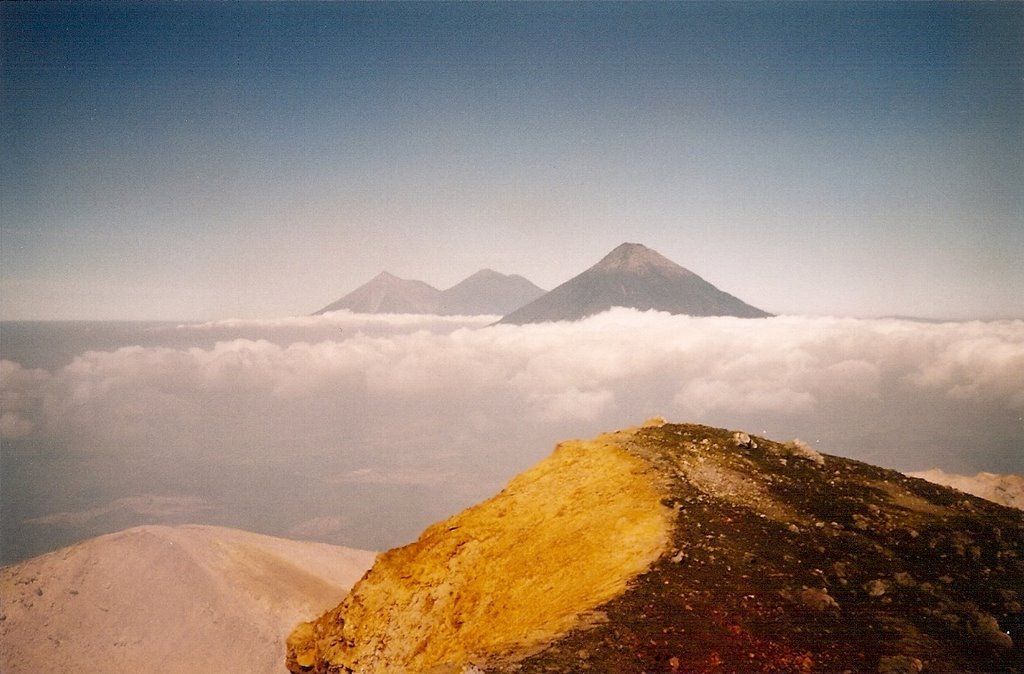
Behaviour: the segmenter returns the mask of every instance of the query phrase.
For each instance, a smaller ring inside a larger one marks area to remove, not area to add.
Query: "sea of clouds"
[[[0,367],[0,428],[7,457],[36,489],[45,481],[33,461],[51,460],[47,466],[77,466],[78,475],[55,484],[89,493],[88,471],[117,470],[119,460],[135,468],[124,485],[106,476],[88,498],[55,497],[18,505],[19,521],[36,521],[56,513],[92,512],[175,485],[172,493],[155,493],[158,498],[201,499],[197,515],[272,533],[311,533],[329,541],[375,548],[405,540],[431,520],[494,492],[510,477],[549,452],[556,441],[636,424],[650,416],[736,428],[782,440],[799,437],[820,450],[904,470],[938,467],[951,472],[1024,472],[1024,321],[929,323],[892,319],[871,320],[785,316],[767,319],[701,318],[617,309],[577,322],[519,326],[490,324],[498,317],[370,316],[339,312],[317,317],[175,325],[125,325],[100,339],[70,332],[66,339],[41,340],[28,334],[5,340]],[[270,473],[257,480],[267,496],[265,506],[198,479],[176,479],[175,465],[201,473],[229,466]],[[390,511],[393,533],[360,534],[359,515]],[[57,358],[38,351],[58,342],[64,356]],[[245,506],[246,517],[224,511]]]

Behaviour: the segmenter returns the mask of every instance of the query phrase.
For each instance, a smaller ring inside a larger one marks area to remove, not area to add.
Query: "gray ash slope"
[[[578,320],[617,306],[642,310],[655,310],[697,316],[732,316],[746,318],[762,318],[772,315],[718,289],[699,276],[669,260],[652,249],[637,243],[624,243],[616,248],[595,265],[532,302],[504,316],[499,323],[516,324]]]

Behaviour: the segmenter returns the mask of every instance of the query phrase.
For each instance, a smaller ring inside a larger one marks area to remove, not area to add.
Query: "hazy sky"
[[[0,5],[0,318],[174,318],[268,317],[311,313],[385,270],[445,288],[483,267],[519,274],[549,289],[586,268],[623,240],[644,243],[753,305],[778,313],[971,317],[1024,315],[1024,3],[856,3],[476,4],[229,3]]]

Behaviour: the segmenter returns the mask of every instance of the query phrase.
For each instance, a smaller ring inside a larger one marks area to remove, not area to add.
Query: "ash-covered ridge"
[[[564,445],[489,501],[428,529],[417,543],[386,553],[341,605],[312,622],[299,625],[288,640],[288,668],[293,672],[647,672],[1023,672],[1021,618],[1024,596],[1024,513],[948,488],[860,462],[822,454],[797,441],[784,444],[721,428],[656,423]],[[586,584],[587,575],[610,580],[597,591]]]

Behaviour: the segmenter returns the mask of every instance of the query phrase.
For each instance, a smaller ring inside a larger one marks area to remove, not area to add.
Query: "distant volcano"
[[[616,248],[595,265],[532,302],[505,316],[499,323],[521,324],[582,319],[616,306],[698,316],[733,316],[745,318],[760,318],[772,315],[720,290],[692,272],[674,263],[650,248],[637,243],[624,243]]]
[[[543,294],[544,290],[521,276],[502,274],[489,269],[482,269],[444,292],[422,281],[401,279],[387,272],[383,272],[367,283],[315,313],[318,314],[344,309],[360,313],[406,313],[452,315],[503,315],[525,305]]]
[[[520,275],[507,275],[488,269],[482,269],[456,285],[442,292],[437,307],[437,313],[445,315],[480,315],[485,314],[504,315],[529,303],[543,295],[545,291]]]
[[[387,272],[382,272],[370,281],[336,301],[316,312],[316,315],[344,309],[360,313],[408,313],[427,314],[434,313],[441,291],[421,281],[401,279]]]

